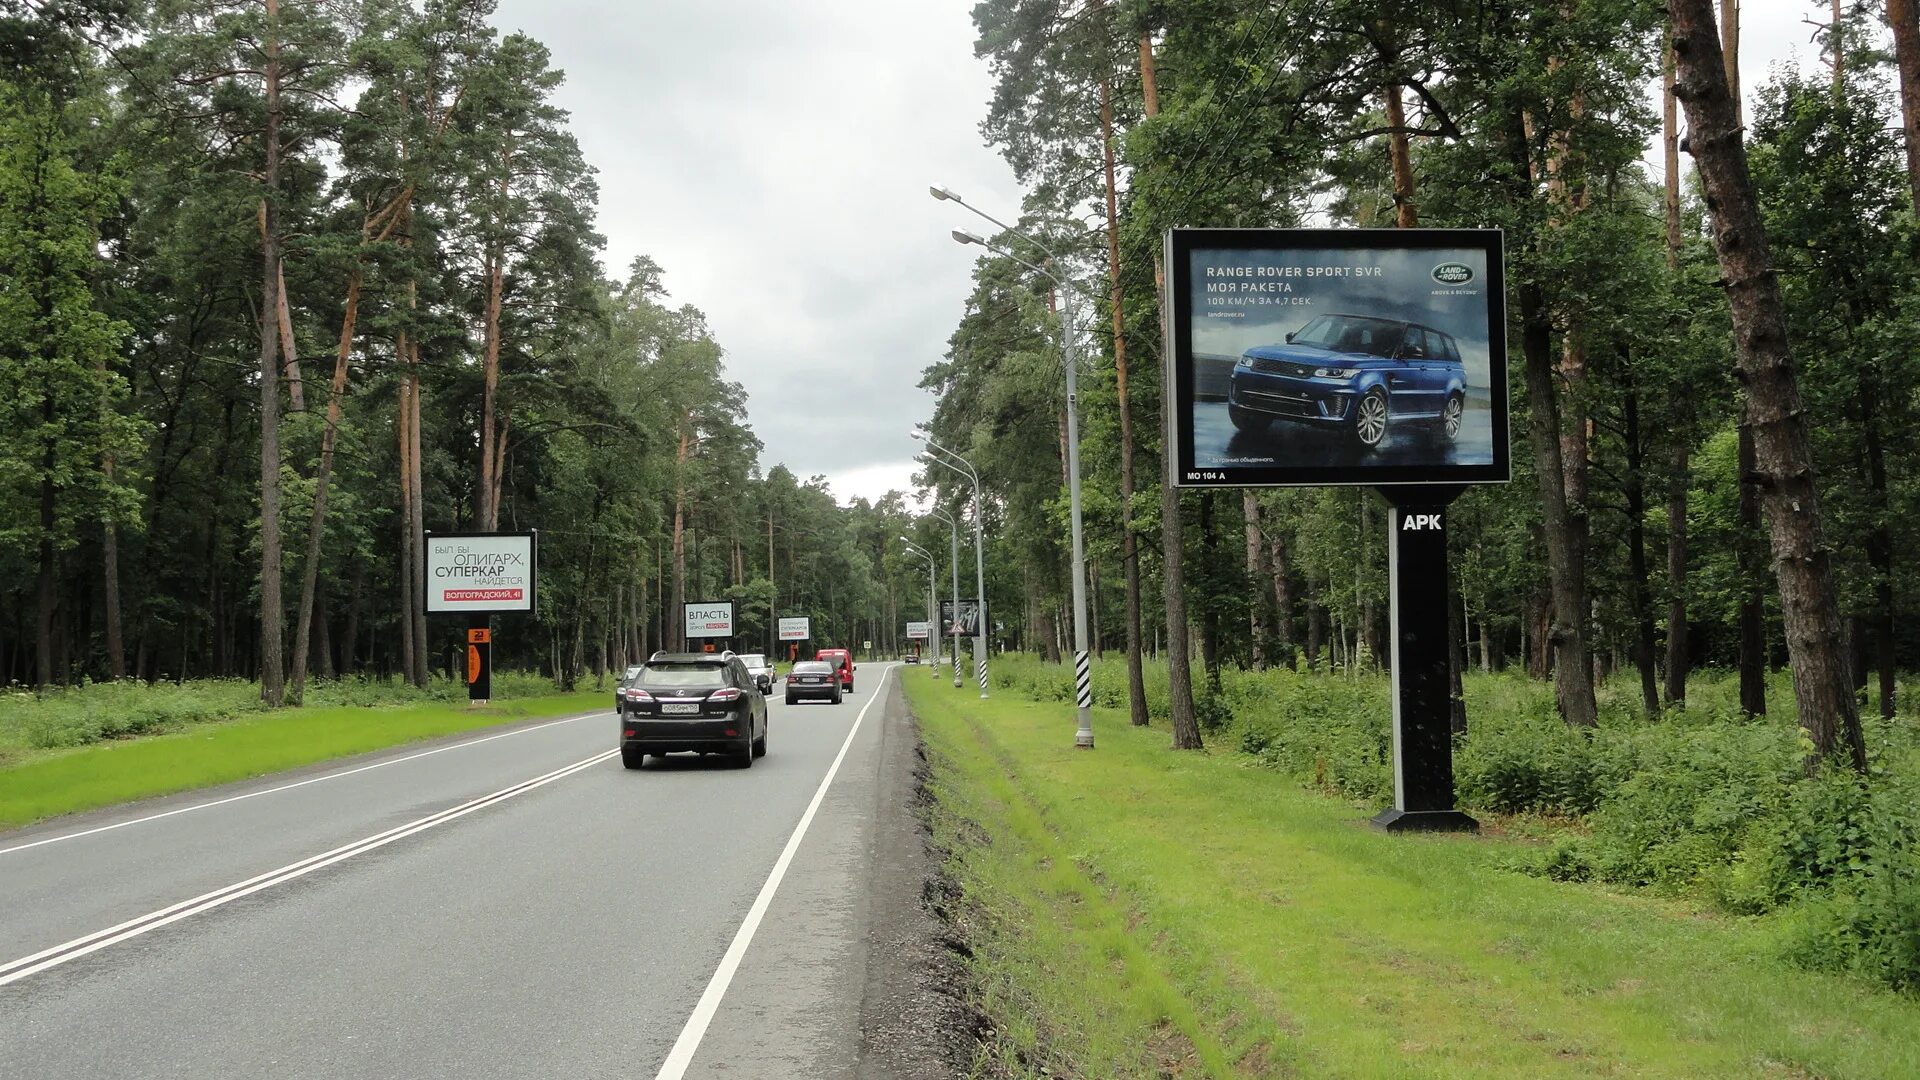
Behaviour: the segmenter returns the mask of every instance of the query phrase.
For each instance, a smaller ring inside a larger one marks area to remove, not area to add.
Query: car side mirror
[[[1285,341],[1289,343],[1293,343],[1296,332],[1289,332],[1285,334]]]

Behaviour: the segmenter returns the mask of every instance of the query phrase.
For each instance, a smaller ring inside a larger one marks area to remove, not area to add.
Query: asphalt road
[[[858,691],[838,707],[770,701],[769,753],[750,769],[682,756],[630,773],[615,756],[614,716],[603,712],[374,757],[0,835],[0,1077],[811,1077],[907,1075],[873,1047],[861,1019],[896,994],[898,958],[874,944],[899,937],[897,896],[916,894],[908,806],[914,737],[899,694],[900,668],[863,663]]]

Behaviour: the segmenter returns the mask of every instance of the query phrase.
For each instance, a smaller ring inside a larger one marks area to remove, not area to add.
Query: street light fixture
[[[931,634],[931,628],[937,621],[937,596],[935,583],[937,570],[937,561],[932,554],[921,548],[906,536],[902,535],[898,537],[911,553],[927,561],[929,575],[928,592],[928,627]],[[937,662],[929,662],[927,666],[932,677],[938,678]]]
[[[954,687],[959,689],[963,684],[960,659],[960,642],[958,630],[960,608],[958,590],[958,524],[955,518],[936,505],[931,505],[930,512],[949,524],[952,548],[951,560],[952,576],[952,597],[954,620],[951,641]]]
[[[964,457],[938,443],[924,430],[916,428],[909,433],[912,438],[925,442],[931,453],[923,458],[965,476],[973,484],[977,600],[975,646],[975,668],[982,701],[988,698],[986,629],[987,621],[987,606],[985,601],[983,524],[984,506],[981,482],[978,473]]]
[[[1061,308],[1061,347],[1067,394],[1067,436],[1072,552],[1072,590],[1074,605],[1075,681],[1078,728],[1075,739],[1076,748],[1092,748],[1095,742],[1090,720],[1092,702],[1090,669],[1077,410],[1077,373],[1073,350],[1074,305],[1075,291],[1058,275],[976,235],[956,228],[951,235],[957,243],[982,246],[1048,278],[1057,287]],[[1057,265],[1061,262],[1046,246],[1023,232],[1005,224],[966,202],[949,189],[929,190],[940,201],[951,201],[1031,244]]]

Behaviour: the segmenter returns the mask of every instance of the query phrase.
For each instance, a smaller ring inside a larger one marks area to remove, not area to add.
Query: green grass
[[[15,827],[53,816],[244,779],[330,759],[531,717],[554,716],[608,707],[607,693],[589,690],[573,693],[521,698],[478,709],[435,701],[414,704],[314,706],[180,724],[168,733],[96,742],[74,749],[37,751],[33,756],[0,766],[0,828]]]
[[[987,704],[940,681],[903,679],[933,760],[934,824],[963,895],[954,912],[970,948],[976,1002],[995,1030],[993,1060],[975,1063],[978,1075],[1428,1077],[1912,1077],[1920,1074],[1920,999],[1789,966],[1780,956],[1781,920],[1715,915],[1696,903],[1543,880],[1502,869],[1521,845],[1512,839],[1384,836],[1362,824],[1375,807],[1315,793],[1235,752],[1170,753],[1165,729],[1131,729],[1114,710],[1097,711],[1098,750],[1073,751],[1071,705],[998,696]]]

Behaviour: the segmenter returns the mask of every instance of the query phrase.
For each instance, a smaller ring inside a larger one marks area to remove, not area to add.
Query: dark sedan
[[[638,770],[647,755],[659,756],[678,751],[729,754],[744,768],[767,752],[768,708],[756,682],[737,657],[702,654],[662,654],[656,654],[625,691],[620,743],[623,765]]]
[[[791,705],[803,700],[824,700],[839,705],[842,700],[842,685],[836,665],[827,661],[814,660],[796,662],[786,677],[785,702]]]

